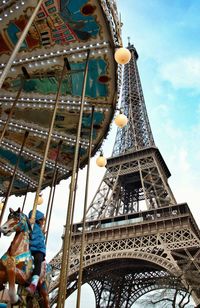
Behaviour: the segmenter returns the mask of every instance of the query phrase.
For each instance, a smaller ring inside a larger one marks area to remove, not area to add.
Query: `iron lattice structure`
[[[144,205],[148,209],[156,208],[171,204],[177,203],[167,182],[170,173],[159,151],[155,145],[148,118],[137,65],[138,53],[132,44],[129,48],[131,52],[132,56],[130,63],[125,66],[124,73],[122,99],[121,107],[128,118],[128,124],[122,129],[118,129],[113,151],[112,157],[108,159],[107,170],[88,211],[88,219],[98,219],[115,215],[119,215],[127,213],[132,213],[144,209]]]
[[[83,283],[89,283],[95,293],[96,307],[130,308],[140,296],[152,290],[171,287],[191,291],[196,304],[200,306],[200,232],[191,213],[187,204],[177,204],[168,182],[170,173],[158,149],[155,145],[149,122],[144,100],[137,64],[138,55],[134,46],[129,44],[128,48],[132,55],[131,61],[125,65],[123,78],[122,107],[128,118],[128,125],[122,129],[118,129],[112,156],[107,162],[107,169],[102,181],[88,209],[84,247],[83,274]],[[79,266],[82,223],[73,225],[68,283],[67,284],[67,298],[77,287],[78,272]],[[55,274],[51,284],[51,304],[56,303],[62,249],[51,261]]]

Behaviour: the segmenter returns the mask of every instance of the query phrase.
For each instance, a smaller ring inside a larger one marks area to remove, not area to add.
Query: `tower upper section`
[[[131,59],[129,63],[124,66],[122,90],[121,101],[121,107],[124,113],[128,118],[128,124],[122,129],[118,129],[113,150],[112,156],[119,155],[128,152],[137,151],[144,148],[150,147],[155,145],[146,109],[142,88],[138,70],[137,65],[138,54],[134,46],[129,43],[128,48],[131,53]]]

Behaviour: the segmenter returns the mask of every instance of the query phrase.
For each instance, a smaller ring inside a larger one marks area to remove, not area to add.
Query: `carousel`
[[[0,0],[0,7],[0,158],[0,193],[2,200],[0,207],[0,231],[5,235],[9,232],[20,233],[18,225],[27,224],[23,212],[24,203],[28,192],[35,192],[32,214],[31,218],[35,219],[37,205],[42,202],[40,194],[44,188],[49,186],[51,195],[61,180],[71,177],[69,199],[65,203],[66,226],[64,236],[63,251],[57,307],[64,307],[67,275],[66,264],[70,242],[70,226],[73,222],[73,207],[75,196],[77,174],[79,169],[89,165],[90,158],[100,151],[103,141],[109,133],[111,123],[118,107],[117,103],[119,98],[121,82],[121,64],[127,63],[130,58],[129,52],[122,46],[121,33],[121,23],[119,19],[115,1],[111,0],[25,0]],[[18,307],[28,307],[26,296],[13,295],[13,288],[17,284],[16,293],[23,293],[23,287],[29,274],[21,264],[24,260],[15,260],[16,253],[12,256],[8,253],[0,262],[0,284],[2,297],[0,305]],[[24,202],[20,210],[14,208],[10,213],[7,222],[3,223],[8,200],[11,195],[24,196]],[[50,197],[47,208],[45,230],[48,235],[54,198]],[[46,284],[43,299],[34,307],[50,307],[50,302],[44,298],[48,295],[48,284]],[[10,219],[14,219],[18,227],[8,231]],[[100,166],[105,166],[105,161],[101,154],[98,161]],[[7,289],[10,296],[4,296],[5,288]],[[22,230],[24,234],[27,227]]]

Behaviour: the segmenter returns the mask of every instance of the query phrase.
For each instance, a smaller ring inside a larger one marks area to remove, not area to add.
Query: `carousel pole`
[[[50,215],[51,215],[53,203],[53,199],[52,195],[53,189],[56,183],[58,171],[57,173],[57,166],[60,152],[63,141],[61,140],[60,140],[57,147],[57,152],[55,162],[54,170],[52,180],[49,196],[48,201],[46,215],[46,219],[45,223],[44,228],[46,235],[46,242],[47,242],[49,222],[51,217]],[[47,230],[46,228],[46,224],[48,225]]]
[[[47,245],[48,236],[49,232],[50,224],[52,212],[54,199],[56,187],[56,183],[58,174],[58,168],[56,171],[55,179],[55,183],[53,187],[53,192],[51,200],[50,210],[49,213],[49,217],[47,225],[47,228],[46,225],[46,220],[45,223],[45,228],[46,226],[45,233],[46,236],[45,243]]]
[[[77,162],[77,168],[75,178],[74,196],[74,197],[72,209],[72,214],[70,224],[70,234],[72,234],[73,222],[74,218],[74,214],[75,204],[76,198],[78,179],[80,164],[81,151],[81,147],[80,145],[79,152]],[[71,242],[71,238],[70,236],[69,246],[70,248]],[[68,252],[67,258],[69,259],[69,255],[70,255]]]
[[[35,219],[37,207],[37,203],[39,195],[41,190],[43,177],[44,175],[46,161],[49,149],[50,143],[54,125],[56,115],[59,102],[59,100],[61,89],[62,82],[67,66],[68,68],[68,63],[67,59],[64,58],[64,62],[62,71],[59,82],[58,87],[57,93],[56,95],[54,108],[53,112],[49,129],[48,134],[46,145],[41,168],[38,186],[36,192],[32,213],[31,220],[34,221]]]
[[[79,172],[80,165],[81,149],[81,145],[79,148],[79,152],[77,160],[77,168],[75,176],[75,179],[74,194],[72,208],[71,212],[70,229],[69,236],[69,240],[68,247],[72,246],[71,245],[71,241],[73,228],[74,212],[76,200],[77,188]],[[69,263],[70,251],[70,249],[69,249],[67,254],[66,263],[67,264]],[[71,183],[70,184],[71,186]]]
[[[88,71],[89,58],[90,50],[88,50],[87,53],[86,63],[84,72],[84,76],[82,89],[80,109],[79,120],[77,131],[75,150],[74,157],[72,172],[71,179],[70,190],[69,194],[68,207],[66,221],[66,225],[64,234],[63,245],[62,259],[61,264],[60,278],[58,294],[58,298],[57,307],[60,308],[64,308],[65,301],[67,288],[66,289],[67,281],[67,276],[69,263],[69,259],[66,254],[69,254],[70,248],[69,246],[70,242],[70,235],[71,237],[70,231],[71,227],[70,225],[72,214],[72,210],[74,199],[75,182],[79,149],[80,137],[82,122],[84,103],[85,96],[86,86]]]
[[[25,79],[29,79],[30,77],[25,67],[22,68],[23,76],[24,74],[22,81],[21,79],[21,84],[19,88],[15,99],[11,107],[10,111],[8,115],[2,131],[0,139],[0,145],[2,141],[4,136],[10,120],[12,116],[17,103],[22,91],[24,85]]]
[[[12,178],[9,184],[5,199],[4,204],[0,217],[0,224],[1,224],[4,214],[8,200],[9,197],[12,190],[12,189],[14,182],[15,177],[18,166],[21,156],[25,143],[29,133],[30,132],[26,131],[25,132],[23,140],[17,160],[15,166],[12,176]]]
[[[83,256],[85,245],[84,247],[85,241],[85,232],[86,216],[88,197],[88,187],[89,181],[90,167],[90,163],[92,148],[93,131],[94,117],[94,107],[92,107],[91,120],[91,125],[89,142],[88,157],[88,161],[86,178],[85,195],[84,203],[83,216],[82,223],[83,221],[82,232],[81,242],[80,259],[79,272],[78,281],[77,300],[76,304],[76,308],[80,308],[81,290],[82,281],[83,267]]]
[[[77,169],[75,177],[75,189],[72,208],[71,214],[72,213],[71,217],[70,226],[70,231],[69,244],[69,248],[71,245],[71,236],[73,228],[73,223],[74,213],[75,205],[76,197],[77,189],[78,177],[79,173],[78,173],[80,165],[80,152],[81,148],[80,146],[79,152],[77,164]],[[69,263],[69,258],[70,254],[68,250],[67,257],[67,261],[68,259],[67,263],[68,261]],[[65,225],[64,227],[66,227]]]
[[[77,166],[77,172],[75,184],[75,191],[73,203],[72,212],[71,223],[70,221],[71,226],[70,231],[70,235],[72,232],[72,228],[73,218],[74,210],[76,195],[77,188],[78,174],[80,158],[80,151],[79,154]],[[46,244],[47,242],[48,236],[50,224],[50,222],[52,211],[54,197],[55,195],[56,185],[54,185],[53,191],[53,195],[51,201],[50,211],[48,223],[47,228],[46,232],[45,230],[46,236]],[[57,168],[55,179],[55,183],[56,183],[58,174],[58,170]],[[69,247],[71,242],[71,241],[69,243]],[[69,258],[69,253],[67,257]],[[71,240],[71,236],[70,239]]]
[[[24,211],[24,207],[26,202],[27,195],[29,187],[29,182],[27,185],[26,193],[25,194],[23,203],[22,208],[22,213]]]
[[[33,13],[30,18],[23,31],[22,32],[20,37],[16,45],[15,46],[13,51],[4,69],[0,78],[0,88],[1,90],[4,81],[8,73],[9,72],[13,62],[28,32],[36,16],[43,1],[44,0],[39,0],[37,5],[34,10]]]

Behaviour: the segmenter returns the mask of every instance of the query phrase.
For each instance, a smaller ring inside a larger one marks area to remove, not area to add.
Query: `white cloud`
[[[188,161],[188,153],[186,148],[181,148],[179,151],[178,156],[177,154],[179,168],[181,173],[181,174],[187,172],[191,172],[190,167],[190,165]]]
[[[155,109],[156,114],[157,113],[168,114],[169,112],[169,106],[166,104],[162,103],[162,104],[157,105]]]
[[[173,61],[162,66],[160,71],[161,73],[161,77],[165,80],[169,81],[173,86],[175,88],[189,88],[194,89],[199,91],[200,85],[200,57],[187,57],[183,58],[180,58]]]

